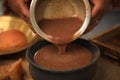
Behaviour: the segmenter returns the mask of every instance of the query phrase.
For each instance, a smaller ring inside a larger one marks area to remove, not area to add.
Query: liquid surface
[[[35,62],[40,66],[46,68],[54,70],[67,70],[79,68],[86,65],[90,62],[92,58],[92,54],[91,53],[88,49],[84,47],[79,44],[70,44],[66,47],[66,51],[62,54],[59,54],[58,48],[54,45],[50,44],[52,45],[47,45],[45,46],[40,49],[39,50],[34,57]]]

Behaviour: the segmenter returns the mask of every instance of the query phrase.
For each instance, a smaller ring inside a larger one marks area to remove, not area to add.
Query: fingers
[[[97,26],[95,25],[98,25],[100,21],[103,17],[106,11],[106,8],[107,0],[92,0],[89,2],[91,2],[93,6],[92,9],[92,18],[88,27],[85,32],[86,32],[86,33],[91,31],[92,30]]]
[[[28,8],[26,4],[21,4],[21,6],[20,4],[17,12],[21,18],[25,20],[28,25],[29,28],[35,33],[35,32],[30,22],[30,16]]]
[[[25,4],[21,4],[19,7],[19,12],[18,10],[19,13],[18,14],[26,21],[30,19],[29,11],[26,5]]]
[[[92,9],[92,17],[96,17],[96,16],[101,14],[101,12],[102,14],[105,8],[105,4],[104,6],[105,2],[104,0],[91,0],[92,4],[94,5]]]
[[[16,13],[24,20],[25,20],[28,25],[29,28],[35,33],[35,32],[30,22],[30,16],[29,12],[28,7],[24,1],[21,5],[20,3],[19,6],[17,8]]]

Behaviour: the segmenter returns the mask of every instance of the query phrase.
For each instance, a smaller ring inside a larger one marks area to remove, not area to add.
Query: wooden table
[[[98,66],[96,74],[94,78],[92,79],[95,80],[120,80],[120,66],[117,65],[111,62],[107,59],[104,57],[100,57],[98,62]],[[22,64],[26,74],[24,76],[24,80],[33,80],[30,75],[29,72],[28,63],[25,57],[25,54],[26,50],[22,51],[21,52],[9,55],[6,55],[0,56],[0,67],[1,65],[10,64],[15,61],[19,59],[20,58],[22,58],[23,61]]]

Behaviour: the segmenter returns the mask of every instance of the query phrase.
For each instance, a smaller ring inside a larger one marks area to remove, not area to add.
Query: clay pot
[[[44,46],[50,44],[52,44],[44,40],[43,41],[39,41],[33,45],[29,48],[28,49],[26,53],[26,56],[29,63],[29,69],[30,73],[34,80],[90,80],[94,77],[95,73],[96,75],[97,63],[100,53],[98,47],[89,41],[87,40],[82,39],[78,39],[73,42],[79,44],[80,44],[86,48],[88,48],[91,52],[93,56],[93,57],[89,64],[86,65],[82,67],[75,69],[60,71],[59,69],[59,71],[55,70],[52,70],[48,69],[50,70],[41,67],[36,64],[34,60],[34,56],[35,54],[38,50],[39,49]]]

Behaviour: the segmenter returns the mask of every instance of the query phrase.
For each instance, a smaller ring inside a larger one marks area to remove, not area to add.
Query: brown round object
[[[9,31],[1,32],[0,35],[0,50],[5,51],[17,49],[22,47],[26,45],[27,43],[27,39],[25,35],[23,34],[25,33],[23,33],[18,30],[7,30]]]

